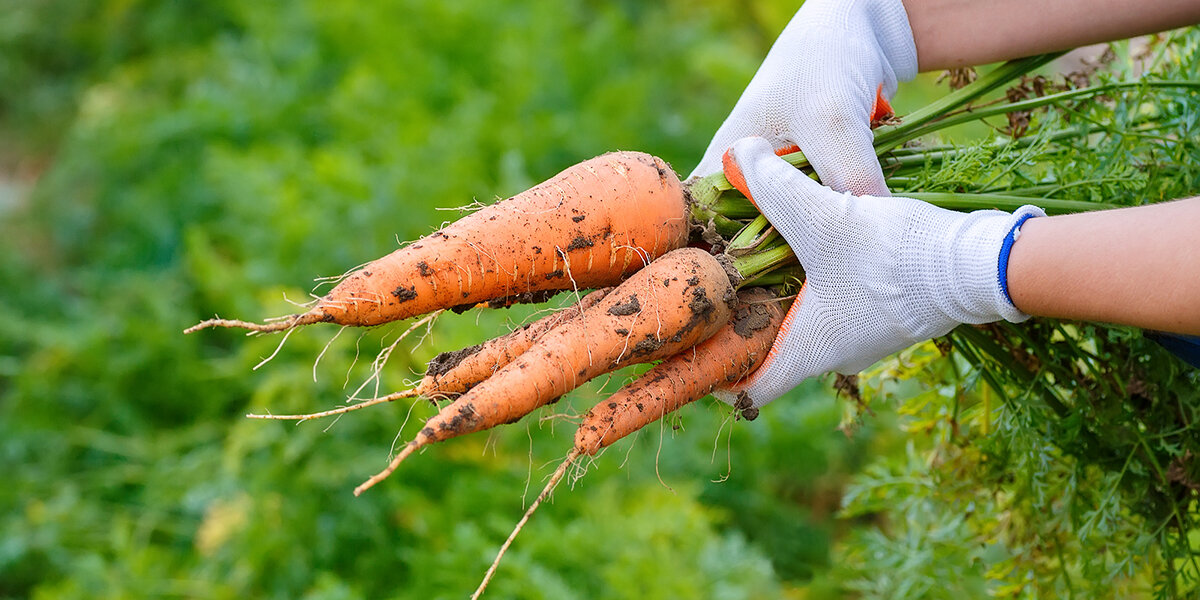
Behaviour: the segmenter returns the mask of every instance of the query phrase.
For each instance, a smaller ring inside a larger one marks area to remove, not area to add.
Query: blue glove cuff
[[[1008,303],[1014,306],[1008,287],[1007,275],[1007,271],[1010,253],[1013,245],[1020,235],[1020,227],[1029,219],[1039,215],[1031,213],[1027,213],[1020,216],[1003,240],[998,259],[998,281],[1004,296]]]

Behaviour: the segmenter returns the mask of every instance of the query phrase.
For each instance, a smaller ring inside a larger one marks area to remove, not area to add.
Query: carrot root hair
[[[384,396],[370,399],[351,405],[314,413],[277,415],[271,414],[247,414],[246,417],[252,419],[277,420],[295,420],[301,422],[350,412],[376,405],[395,401],[401,399],[417,396],[417,389],[409,389]]]
[[[355,397],[374,381],[375,385],[374,395],[378,395],[382,372],[395,348],[411,334],[422,326],[426,326],[426,333],[417,341],[418,346],[429,335],[433,323],[445,310],[439,309],[415,321],[390,344],[379,352],[371,364],[371,373],[350,396]]]
[[[490,581],[493,577],[504,555],[522,529],[542,502],[549,496],[564,477],[568,469],[582,453],[579,449],[573,449],[559,466],[544,488],[522,517],[501,547],[478,587],[472,595],[470,600],[476,600],[482,595]]]
[[[284,331],[322,321],[325,317],[323,312],[314,310],[306,313],[296,314],[284,317],[276,321],[265,323],[260,323],[229,319],[214,318],[206,320],[185,329],[182,333],[187,334],[210,328],[239,328],[248,330],[254,333],[267,333]]]

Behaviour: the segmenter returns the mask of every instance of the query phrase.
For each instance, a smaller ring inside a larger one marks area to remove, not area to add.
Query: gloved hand
[[[839,191],[879,195],[888,195],[882,172],[872,147],[871,119],[892,112],[887,103],[901,81],[912,79],[917,73],[916,49],[906,13],[900,0],[807,0],[785,28],[725,122],[719,128],[692,176],[705,176],[721,170],[721,156],[735,141],[748,136],[765,136],[777,150],[797,145],[805,154],[824,183]]]
[[[765,363],[740,387],[721,394],[726,401],[744,391],[755,408],[778,397],[808,377],[834,371],[852,375],[885,356],[917,342],[943,335],[960,323],[984,323],[1006,319],[1015,323],[1029,318],[1011,303],[1003,283],[1009,248],[1024,218],[1045,215],[1041,209],[1028,205],[1011,214],[993,210],[959,213],[909,198],[860,196],[836,192],[814,181],[774,154],[771,144],[763,138],[747,138],[736,142],[724,157],[725,176],[756,205],[789,244],[806,271],[807,281],[791,309]]]

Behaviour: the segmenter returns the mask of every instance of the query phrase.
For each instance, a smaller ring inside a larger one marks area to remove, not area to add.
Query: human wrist
[[[1003,238],[998,260],[998,274],[1001,290],[1005,299],[1015,306],[1008,282],[1008,268],[1013,247],[1021,235],[1024,224],[1030,219],[1039,215],[1030,212],[1026,212],[1018,217],[1007,235]]]

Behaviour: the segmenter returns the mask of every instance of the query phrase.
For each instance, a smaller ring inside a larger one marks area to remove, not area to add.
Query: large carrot
[[[738,292],[739,304],[728,323],[713,335],[693,348],[672,356],[591,409],[584,417],[577,431],[573,450],[561,464],[501,547],[472,598],[479,598],[496,571],[503,556],[532,514],[551,493],[577,458],[583,455],[591,455],[687,404],[704,397],[719,387],[734,385],[754,371],[767,355],[778,332],[785,312],[774,295],[764,288],[752,288]],[[739,407],[743,415],[754,409]]]
[[[640,152],[615,152],[578,163],[532,189],[471,214],[434,233],[352,272],[310,310],[267,324],[219,319],[205,321],[186,330],[190,332],[209,327],[241,327],[259,331],[279,331],[320,321],[352,326],[371,326],[447,308],[546,290],[583,289],[611,286],[660,255],[685,245],[689,235],[687,196],[675,173],[663,160]]]
[[[604,288],[587,294],[577,303],[500,336],[461,350],[441,353],[431,360],[422,381],[413,388],[326,411],[306,414],[248,414],[247,418],[303,421],[336,415],[406,398],[423,397],[433,400],[460,396],[524,352],[549,331],[578,316],[605,297],[612,288]]]
[[[595,377],[627,365],[666,358],[709,337],[726,323],[737,298],[722,263],[701,249],[687,248],[670,252],[638,272],[581,315],[550,331],[523,354],[430,418],[414,440],[408,443],[387,468],[355,489],[356,496],[390,474],[406,456],[429,444],[515,421]]]

